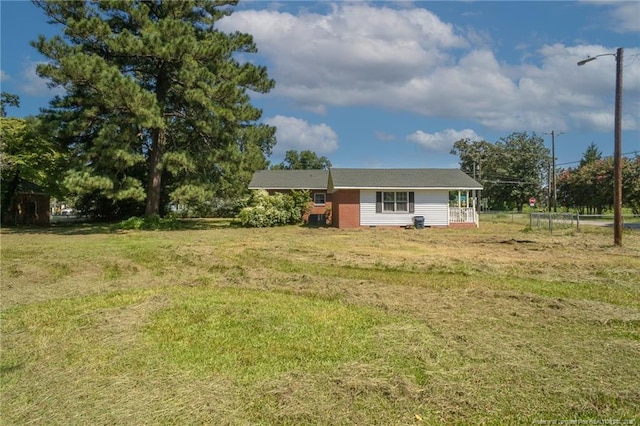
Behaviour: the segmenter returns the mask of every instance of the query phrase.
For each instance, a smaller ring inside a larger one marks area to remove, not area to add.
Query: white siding
[[[400,226],[413,225],[413,220],[414,216],[424,216],[425,220],[425,226],[448,226],[448,208],[449,196],[447,190],[406,190],[415,193],[415,212],[411,213],[376,213],[376,190],[360,190],[360,222],[361,226]]]

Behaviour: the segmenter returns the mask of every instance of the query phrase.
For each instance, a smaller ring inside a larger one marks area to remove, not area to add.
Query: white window
[[[395,192],[383,192],[383,211],[388,212],[394,212],[395,210]]]
[[[326,194],[324,193],[314,193],[314,204],[317,205],[325,205],[326,203]]]
[[[383,192],[383,212],[409,212],[409,197],[408,192]]]

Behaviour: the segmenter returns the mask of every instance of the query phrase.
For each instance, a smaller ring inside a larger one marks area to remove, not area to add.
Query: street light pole
[[[623,58],[624,48],[618,48],[616,54],[609,53],[594,56],[578,62],[577,65],[581,66],[596,59],[601,56],[615,56],[616,60],[616,78],[615,101],[614,134],[614,198],[613,202],[614,206],[614,245],[622,246],[622,163],[621,159],[622,145],[622,93],[623,71]]]

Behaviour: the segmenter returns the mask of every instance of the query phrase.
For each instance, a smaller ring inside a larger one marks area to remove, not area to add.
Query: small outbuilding
[[[31,182],[19,178],[8,184],[6,201],[8,206],[2,218],[2,223],[6,225],[31,225],[46,226],[50,224],[50,195],[39,186]]]

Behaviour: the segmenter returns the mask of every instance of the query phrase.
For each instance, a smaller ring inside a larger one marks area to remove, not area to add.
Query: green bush
[[[310,196],[308,191],[293,191],[287,194],[277,193],[273,195],[269,195],[267,191],[261,190],[253,192],[249,200],[248,207],[243,208],[240,212],[239,219],[243,226],[252,227],[270,227],[291,224],[301,223],[303,219],[303,215],[309,211],[310,203]]]
[[[180,227],[180,222],[175,217],[161,218],[157,214],[146,218],[134,216],[122,221],[116,225],[118,229],[127,230],[172,230]]]

